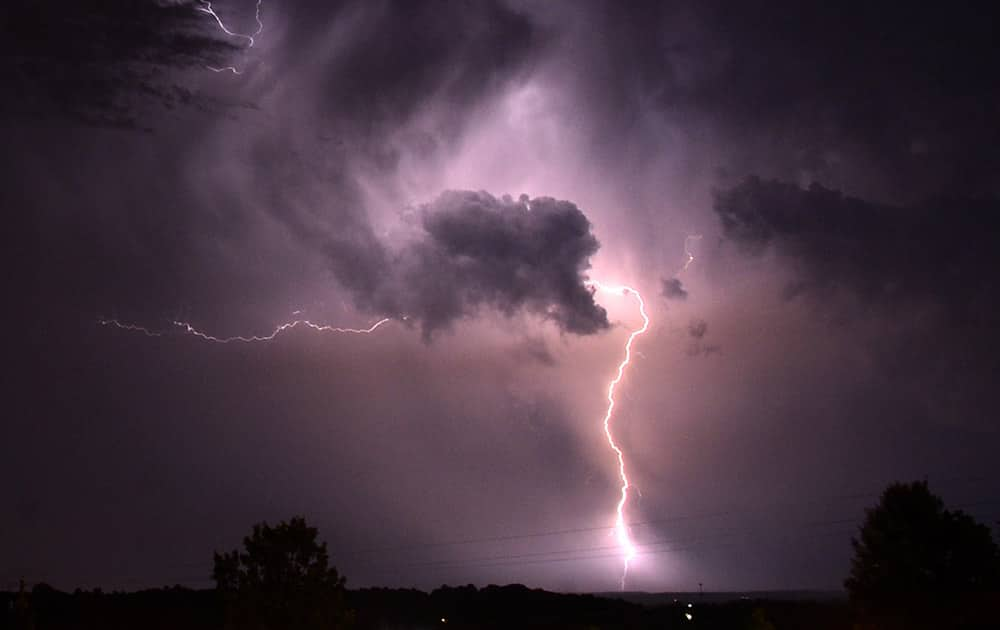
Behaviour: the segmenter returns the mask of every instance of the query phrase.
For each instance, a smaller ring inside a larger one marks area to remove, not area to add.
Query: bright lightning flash
[[[643,320],[643,325],[630,333],[625,345],[625,356],[618,366],[615,377],[608,383],[607,396],[608,405],[602,422],[605,435],[609,445],[616,455],[621,483],[620,497],[616,506],[614,533],[623,554],[623,568],[621,580],[621,590],[624,591],[630,562],[636,554],[636,548],[631,540],[624,516],[629,490],[631,486],[627,475],[624,454],[614,439],[611,429],[611,422],[616,404],[615,393],[616,388],[623,378],[626,369],[631,361],[633,341],[649,329],[650,320],[645,309],[645,304],[638,290],[628,286],[610,286],[591,280],[585,284],[599,290],[620,295],[633,295],[637,299],[640,314]]]

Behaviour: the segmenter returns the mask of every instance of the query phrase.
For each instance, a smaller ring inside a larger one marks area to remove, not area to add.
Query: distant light
[[[687,606],[688,608],[692,608],[693,606],[693,604],[692,603],[688,603]]]
[[[693,619],[693,615],[690,613],[685,613],[685,616],[688,621],[694,620]]]
[[[447,619],[443,617],[440,619],[441,623],[445,624],[447,623]]]

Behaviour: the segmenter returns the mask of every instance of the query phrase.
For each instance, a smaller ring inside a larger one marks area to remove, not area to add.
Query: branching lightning
[[[284,331],[300,326],[308,327],[319,332],[329,332],[359,334],[369,334],[388,322],[392,318],[382,318],[367,328],[347,328],[317,324],[307,320],[295,320],[284,323],[278,326],[268,335],[239,336],[217,337],[198,330],[189,323],[175,320],[173,324],[179,327],[186,333],[211,342],[225,344],[235,342],[250,343],[271,341]]]
[[[695,257],[690,248],[690,241],[697,241],[702,239],[702,234],[694,234],[685,236],[684,243],[685,261],[681,270],[679,271],[686,271],[694,261]]]
[[[187,322],[176,320],[171,323],[181,330],[182,334],[188,334],[209,342],[225,344],[235,342],[250,343],[271,341],[285,331],[301,326],[320,332],[329,332],[353,334],[370,334],[393,319],[383,318],[366,328],[348,328],[322,324],[317,324],[308,320],[294,320],[283,323],[275,328],[270,334],[246,336],[239,335],[224,337],[211,335],[196,328]],[[165,332],[153,330],[140,325],[129,323],[124,323],[119,320],[102,318],[98,320],[99,325],[110,326],[133,332],[139,332],[150,337],[157,337],[164,336]]]
[[[244,34],[235,32],[229,29],[222,20],[220,16],[216,13],[209,0],[198,0],[200,6],[194,8],[195,10],[210,16],[215,20],[221,30],[227,35],[243,39],[247,41],[247,48],[252,48],[256,42],[256,38],[262,31],[264,26],[260,16],[261,10],[262,0],[256,0],[255,18],[257,25],[256,30],[250,34]],[[234,66],[217,67],[205,65],[206,69],[216,73],[231,72],[235,75],[241,75],[243,72]]]
[[[207,14],[213,17],[222,31],[228,35],[244,39],[248,42],[248,48],[252,48],[255,43],[255,37],[259,35],[263,29],[263,24],[260,18],[260,13],[262,0],[257,0],[255,18],[258,26],[255,32],[251,34],[242,34],[231,31],[224,23],[221,18],[215,11],[211,3],[207,0],[199,0],[200,6],[195,8],[198,11]]]
[[[630,563],[637,553],[625,520],[625,511],[629,496],[629,491],[632,487],[626,471],[625,454],[614,438],[611,425],[616,405],[616,389],[623,379],[633,355],[633,345],[636,339],[647,331],[650,325],[650,319],[645,308],[645,303],[639,291],[627,285],[615,286],[607,285],[598,281],[588,280],[585,284],[594,290],[622,296],[635,296],[643,324],[629,334],[624,347],[624,355],[607,387],[607,407],[602,420],[602,426],[608,444],[615,454],[621,483],[620,496],[616,504],[613,533],[622,552],[623,564],[620,586],[624,591]],[[394,318],[385,317],[365,328],[350,328],[315,323],[306,319],[295,319],[276,326],[268,335],[249,335],[217,336],[202,331],[186,321],[174,320],[173,324],[181,333],[193,336],[205,341],[221,344],[269,342],[284,332],[297,327],[304,327],[320,332],[330,332],[350,334],[371,334]],[[142,334],[149,337],[160,337],[167,333],[135,324],[123,322],[113,318],[98,319],[99,324]],[[405,322],[407,316],[397,318]]]
[[[633,341],[649,329],[650,320],[645,309],[645,304],[640,293],[634,288],[627,286],[609,286],[596,281],[587,281],[587,285],[601,291],[624,295],[633,295],[637,299],[640,314],[643,320],[643,325],[630,333],[625,345],[625,356],[618,366],[615,377],[608,383],[607,394],[608,405],[602,423],[607,442],[617,457],[619,475],[621,483],[620,497],[617,503],[615,521],[613,530],[623,554],[623,569],[621,579],[621,590],[624,591],[630,562],[636,554],[636,548],[631,540],[624,516],[629,490],[631,486],[626,471],[625,458],[622,450],[615,441],[611,428],[611,422],[616,404],[615,390],[623,378],[626,369],[631,361]]]
[[[243,73],[234,66],[218,67],[210,66],[206,65],[205,68],[215,73],[230,72],[236,75],[242,75]]]
[[[145,327],[139,325],[128,323],[124,323],[116,319],[107,319],[103,318],[98,320],[98,324],[105,326],[113,326],[125,330],[133,332],[139,332],[149,337],[158,337],[163,335],[162,332],[151,330]]]

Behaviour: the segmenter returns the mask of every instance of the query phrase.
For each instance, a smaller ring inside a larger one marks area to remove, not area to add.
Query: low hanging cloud
[[[689,324],[688,331],[691,337],[700,340],[707,334],[708,328],[707,321],[699,319],[694,319]]]
[[[485,307],[509,316],[524,311],[555,322],[563,331],[576,334],[593,334],[609,327],[606,310],[595,303],[592,291],[584,284],[590,257],[600,248],[587,218],[574,203],[545,197],[530,199],[524,194],[517,201],[506,195],[498,198],[486,192],[449,191],[417,209],[417,229],[415,235],[400,247],[381,242],[370,230],[361,230],[352,238],[343,238],[328,248],[334,272],[362,309],[419,323],[426,340],[459,319],[473,316]]]
[[[661,295],[668,300],[686,300],[688,296],[687,290],[683,287],[683,283],[677,278],[670,278],[668,279],[662,279],[662,286]]]

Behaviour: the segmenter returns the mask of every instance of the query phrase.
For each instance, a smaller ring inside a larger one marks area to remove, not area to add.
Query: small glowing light
[[[687,606],[688,608],[692,608],[693,606],[693,604],[692,603],[688,603]]]
[[[693,619],[693,615],[690,613],[685,613],[685,617],[688,621],[692,621]]]
[[[443,617],[440,619],[441,623],[445,624],[447,623],[447,619]]]

